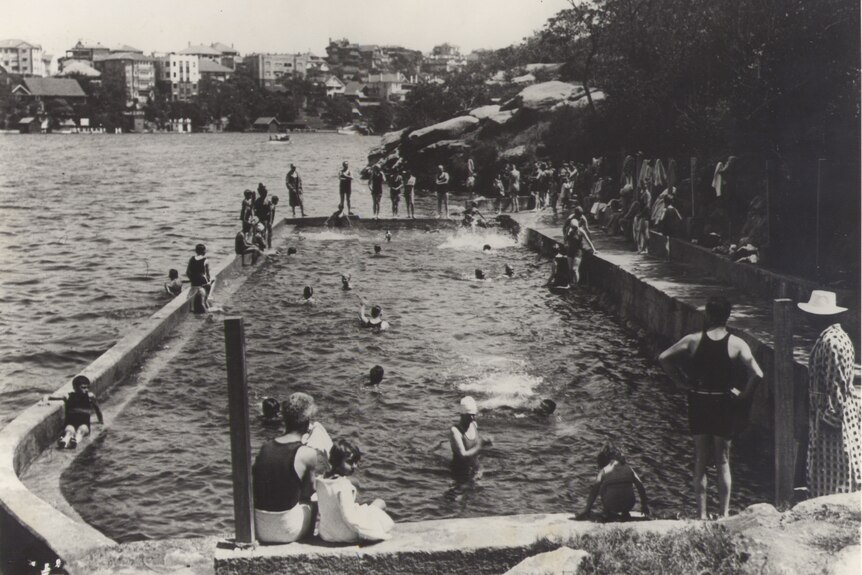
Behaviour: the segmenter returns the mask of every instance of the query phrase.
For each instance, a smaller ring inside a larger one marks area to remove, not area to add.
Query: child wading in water
[[[322,478],[316,478],[316,491],[318,496],[319,518],[319,535],[324,541],[351,543],[362,541],[379,541],[391,538],[391,531],[395,523],[384,510],[387,504],[381,499],[376,499],[370,504],[359,505],[356,501],[356,489],[348,477],[354,473],[359,464],[361,457],[360,449],[346,440],[337,440],[331,448],[329,459],[331,470]]]
[[[91,381],[84,375],[78,375],[72,380],[73,391],[63,397],[48,397],[47,400],[63,400],[65,405],[65,426],[64,435],[58,440],[58,447],[63,448],[74,449],[83,438],[90,434],[91,413],[95,412],[99,423],[103,425],[103,416],[95,397],[89,390]]]
[[[597,497],[601,496],[605,519],[629,519],[631,511],[635,503],[634,489],[637,488],[641,503],[641,510],[644,516],[649,515],[648,502],[644,486],[635,472],[627,463],[621,451],[611,443],[607,443],[597,456],[597,465],[600,470],[591,489],[585,510],[578,515],[577,519],[585,519],[589,518],[591,508]]]

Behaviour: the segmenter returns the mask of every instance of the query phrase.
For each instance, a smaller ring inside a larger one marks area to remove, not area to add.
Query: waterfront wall
[[[28,408],[0,431],[0,572],[22,572],[24,568],[14,562],[20,558],[57,556],[68,559],[96,549],[116,545],[114,541],[88,525],[71,519],[29,491],[19,479],[20,474],[47,448],[51,448],[63,430],[63,402],[52,402],[47,405],[40,403]],[[122,382],[152,349],[166,337],[172,329],[191,312],[186,290],[132,329],[113,346],[80,372],[90,378],[92,392],[102,401],[108,396],[112,388]],[[238,275],[250,258],[231,254],[210,269],[216,280],[216,289]],[[73,389],[70,381],[51,395],[58,397],[66,394]],[[287,228],[282,220],[274,228],[273,235],[281,233]]]
[[[598,254],[584,258],[581,268],[583,283],[601,293],[622,321],[631,321],[644,329],[662,345],[668,345],[688,333],[702,330],[705,318],[703,312],[698,309],[704,302],[702,297],[687,299],[667,294],[661,286],[673,282],[669,279],[644,278]],[[754,395],[749,414],[750,438],[767,449],[771,448],[774,418],[772,390],[777,383],[774,379],[774,355],[772,346],[764,342],[765,336],[734,327],[732,317],[729,326],[730,331],[748,343],[754,356],[764,371],[764,380]],[[703,271],[721,270],[717,279],[730,285],[733,278],[743,285],[754,283],[757,276],[725,268],[718,260],[726,260],[702,248],[686,250],[681,241],[674,240],[671,250],[676,260],[689,263],[688,254]],[[807,441],[807,365],[800,357],[794,363],[794,385],[795,393],[794,426],[797,443]],[[501,220],[504,227],[522,235],[527,247],[548,257],[552,256],[559,242],[530,227],[522,227],[512,218],[504,215]],[[789,294],[801,293],[805,288],[781,286],[783,282],[789,285],[790,278],[782,280],[770,279],[770,287],[758,286],[757,294],[766,294],[771,289],[782,289]],[[655,233],[651,239],[651,253],[664,254],[665,237]],[[715,295],[722,295],[721,285],[713,288]],[[758,272],[770,273],[765,270],[752,270]],[[729,263],[737,268],[745,266]]]

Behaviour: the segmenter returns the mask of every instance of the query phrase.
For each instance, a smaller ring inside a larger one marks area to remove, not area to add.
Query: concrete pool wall
[[[53,445],[62,428],[62,404],[54,403],[33,405],[0,431],[0,559],[3,572],[20,572],[8,561],[22,555],[22,550],[47,560],[58,556],[69,562],[107,549],[121,553],[124,547],[88,525],[66,516],[28,490],[18,476],[41,452]],[[630,318],[655,333],[674,339],[684,332],[701,328],[702,319],[694,304],[669,296],[656,286],[598,256],[584,261],[584,271],[592,285],[601,287],[614,301],[624,318]],[[101,397],[126,378],[148,351],[158,344],[189,313],[184,293],[143,321],[82,372],[92,379],[94,393]],[[451,545],[438,557],[433,550],[427,552],[428,537],[440,532],[441,523],[431,521],[399,525],[399,531],[413,534],[411,548],[397,545],[398,553],[419,565],[445,559],[454,553],[469,568],[471,559]],[[263,549],[260,553],[217,552],[218,572],[262,572],[259,567],[286,564],[272,558],[280,553],[295,556],[309,550],[294,545]],[[518,536],[538,542],[545,539],[548,527],[540,516],[523,516]],[[379,230],[413,228],[441,223],[433,220],[364,220],[361,226]],[[491,543],[480,543],[473,554],[488,566],[510,561],[511,549],[497,552]],[[556,241],[531,228],[524,228],[528,247],[549,255]],[[212,270],[220,281],[228,281],[240,272],[243,264],[239,256],[230,256]],[[742,333],[765,368],[771,365],[771,348],[751,335]],[[319,226],[324,218],[306,218],[302,220],[282,220],[275,228],[280,236],[293,227]],[[506,518],[494,517],[474,520],[449,520],[453,529],[465,521],[491,526],[512,521]],[[754,417],[769,421],[768,393],[763,389]],[[381,572],[409,572],[410,565],[399,565],[397,557],[381,562]],[[808,378],[803,365],[797,365],[797,383]],[[64,394],[71,389],[70,383],[55,391],[55,395]],[[355,553],[335,553],[355,562]],[[493,572],[474,564],[478,572]],[[517,222],[509,220],[510,227],[517,227]]]

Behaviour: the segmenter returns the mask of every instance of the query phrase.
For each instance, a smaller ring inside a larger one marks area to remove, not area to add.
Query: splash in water
[[[543,378],[530,375],[526,369],[527,365],[524,361],[498,356],[475,356],[463,359],[464,379],[455,385],[461,392],[475,396],[481,409],[494,409],[504,406],[516,408],[528,406],[536,396],[535,390],[543,383]]]
[[[489,245],[494,250],[513,247],[517,245],[516,239],[508,235],[504,235],[488,230],[480,230],[474,233],[469,230],[459,230],[447,237],[445,241],[436,248],[439,249],[452,249],[462,251],[475,251],[482,252],[485,245]]]

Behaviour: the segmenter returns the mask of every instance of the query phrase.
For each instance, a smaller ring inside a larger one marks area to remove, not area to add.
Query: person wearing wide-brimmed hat
[[[812,349],[809,359],[809,440],[807,460],[807,482],[810,495],[815,497],[834,493],[853,492],[860,489],[860,465],[862,461],[860,442],[860,391],[854,384],[854,348],[851,340],[838,321],[840,314],[848,309],[836,305],[836,293],[814,289],[808,302],[797,304],[813,326],[821,332]]]

